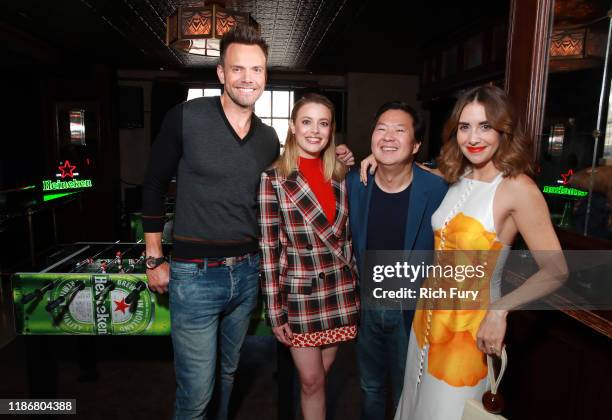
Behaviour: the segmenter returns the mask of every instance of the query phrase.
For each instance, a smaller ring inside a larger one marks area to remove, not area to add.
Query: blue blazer
[[[404,241],[404,250],[433,250],[434,244],[434,237],[431,222],[432,215],[439,206],[448,189],[447,183],[440,177],[420,168],[413,163],[413,175]],[[359,177],[359,171],[355,170],[349,173],[347,177],[347,188],[349,199],[349,215],[353,244],[353,249],[359,272],[362,273],[367,241],[368,218],[370,203],[375,177],[369,174],[367,187],[361,183]]]

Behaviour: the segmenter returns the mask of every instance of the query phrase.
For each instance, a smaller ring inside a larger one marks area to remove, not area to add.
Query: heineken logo
[[[130,305],[125,302],[126,297],[135,289],[136,281],[130,278],[123,278],[116,276],[94,274],[86,283],[86,287],[78,292],[71,301],[67,310],[63,312],[59,328],[67,333],[76,334],[118,335],[143,333],[147,328],[153,319],[153,303],[148,290],[141,292],[136,300]],[[75,285],[75,280],[60,280],[61,284],[52,290],[51,299],[55,299],[69,292]],[[114,287],[111,291],[107,287],[111,280]]]
[[[567,173],[562,173],[561,175],[562,181],[561,181],[563,185],[566,185],[570,182],[569,181],[573,174],[573,170],[571,169],[569,169]]]
[[[556,181],[561,185],[557,186],[544,186],[542,190],[544,193],[554,195],[563,195],[567,196],[578,197],[578,198],[587,196],[588,192],[578,189],[565,186],[568,185],[574,173],[573,169],[569,169],[566,173],[560,173],[561,180]]]
[[[547,194],[562,195],[574,196],[579,197],[583,197],[588,195],[588,192],[584,191],[574,188],[568,188],[563,185],[558,186],[543,186],[543,192]]]
[[[94,185],[91,179],[77,179],[79,172],[76,172],[77,166],[70,163],[70,161],[66,160],[57,167],[58,171],[55,175],[57,180],[52,180],[48,179],[42,181],[42,187],[45,192],[52,191],[90,188]]]
[[[115,289],[111,293],[111,299],[113,307],[112,317],[113,325],[113,334],[136,334],[143,331],[147,327],[153,316],[151,299],[148,290],[145,290],[139,294],[139,298],[129,306],[125,301],[126,296],[135,289],[136,282],[123,278],[118,278],[115,282]]]
[[[60,306],[56,310],[56,314],[62,314],[60,326],[62,330],[70,331],[76,334],[92,334],[93,315],[89,307],[89,303],[91,300],[91,289],[86,287],[74,295],[69,304],[67,310]],[[74,288],[76,284],[76,280],[62,280],[59,285],[54,288],[51,293],[50,300],[54,300],[61,296],[67,296]]]
[[[170,334],[170,315],[167,295],[157,295],[141,287],[147,280],[145,274],[102,273],[96,270],[88,273],[16,273],[12,278],[12,292],[15,315],[15,328],[19,334],[86,335],[149,335],[156,336]],[[23,302],[23,297],[36,292],[50,282],[53,287],[49,289],[38,299]],[[48,309],[48,304],[57,300],[62,302],[52,309]],[[136,298],[127,303],[126,298],[131,294]]]
[[[106,335],[110,333],[109,329],[111,324],[109,306],[106,299],[99,300],[101,296],[104,292],[108,281],[108,276],[99,276],[93,275],[94,291],[94,295],[93,299],[95,308],[95,324],[97,335]]]
[[[69,161],[67,160],[66,160],[63,165],[58,166],[58,171],[59,169],[60,173],[56,174],[56,177],[66,178],[67,177],[73,178],[76,174],[77,177],[79,174],[77,171],[75,174],[76,167],[75,165],[71,165]]]
[[[48,191],[63,190],[81,188],[89,188],[93,186],[92,180],[88,179],[78,180],[74,180],[66,181],[61,181],[43,180],[42,183],[43,187],[43,191]]]

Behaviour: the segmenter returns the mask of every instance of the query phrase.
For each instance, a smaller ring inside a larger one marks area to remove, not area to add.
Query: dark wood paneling
[[[612,241],[610,241],[590,236],[586,236],[569,230],[556,228],[556,232],[563,250],[612,250]]]
[[[96,232],[96,239],[103,241],[119,240],[120,222],[120,192],[119,151],[117,113],[114,104],[116,103],[117,91],[116,70],[107,65],[97,65],[94,69],[94,86],[96,98],[99,105],[99,115],[100,133],[98,170],[99,178],[98,201],[89,203],[92,209],[98,217],[92,219],[99,223]]]
[[[506,63],[506,90],[524,124],[526,135],[534,140],[534,153],[537,157],[537,137],[541,132],[541,128],[546,86],[548,59],[548,38],[552,25],[553,0],[512,0],[511,5],[508,38],[508,53]]]
[[[612,339],[557,311],[517,311],[508,317],[509,326],[506,340],[508,353],[508,369],[501,391],[505,398],[507,407],[504,413],[509,419],[534,420],[549,419],[566,420],[599,419],[609,418],[609,396],[612,389],[608,379],[612,376]]]

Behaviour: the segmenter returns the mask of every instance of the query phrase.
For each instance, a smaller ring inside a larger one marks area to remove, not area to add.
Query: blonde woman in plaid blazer
[[[336,161],[333,143],[335,125],[333,104],[322,95],[308,94],[294,104],[284,152],[272,169],[262,174],[258,198],[260,214],[262,264],[261,269],[262,289],[266,305],[266,312],[276,338],[289,347],[301,381],[301,405],[305,420],[325,419],[325,377],[335,358],[339,342],[353,339],[356,335],[359,305],[356,289],[356,281],[348,225],[348,203],[344,181],[345,167]]]

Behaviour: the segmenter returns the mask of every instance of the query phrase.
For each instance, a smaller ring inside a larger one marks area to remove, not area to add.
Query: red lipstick
[[[484,150],[485,148],[485,146],[477,146],[479,147],[472,146],[468,146],[466,147],[469,153],[478,153]]]

